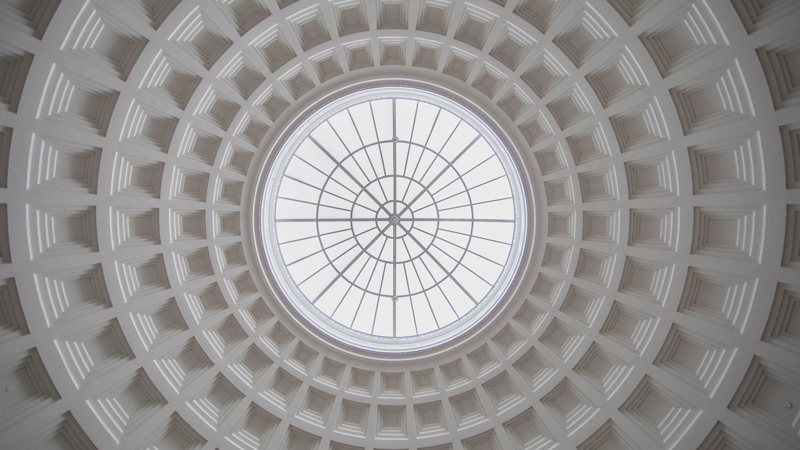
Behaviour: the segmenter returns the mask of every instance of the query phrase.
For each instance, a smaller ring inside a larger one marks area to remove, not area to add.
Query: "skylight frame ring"
[[[450,112],[453,104],[459,112],[458,117],[465,119],[463,112],[467,112],[467,122],[474,128],[480,130],[480,135],[491,143],[492,148],[506,149],[496,154],[504,166],[509,182],[514,184],[514,207],[518,217],[523,220],[514,227],[514,236],[508,258],[514,261],[515,268],[529,264],[531,246],[527,240],[528,226],[528,201],[534,202],[525,189],[521,179],[521,172],[517,167],[515,158],[506,147],[509,137],[505,135],[505,141],[499,138],[492,127],[485,123],[469,108],[449,97],[439,96],[438,89],[428,90],[421,90],[415,86],[389,86],[382,85],[381,87],[358,90],[345,95],[348,100],[348,104],[335,105],[337,109],[343,109],[362,102],[365,94],[371,100],[389,97],[399,98],[398,91],[412,91],[411,98],[442,107],[440,102],[449,103],[444,108]],[[463,316],[453,324],[448,325],[433,332],[411,337],[383,338],[376,336],[366,335],[354,330],[347,330],[342,334],[336,329],[339,324],[326,316],[319,314],[309,314],[292,304],[288,311],[299,312],[303,318],[314,326],[310,329],[317,328],[340,344],[370,353],[385,354],[412,354],[438,347],[472,330],[474,326],[490,314],[497,304],[508,297],[509,287],[513,284],[518,288],[519,277],[514,269],[503,273],[504,295],[496,295],[490,308],[483,302]],[[329,115],[319,113],[338,101],[333,100],[309,115],[314,121],[307,118],[304,123],[293,129],[290,136],[283,140],[283,144],[272,147],[279,149],[288,146],[292,138],[298,136],[297,130],[303,126],[314,128],[324,121],[324,117]],[[262,180],[268,181],[258,189],[262,192],[266,191],[270,180],[264,176],[266,169],[271,171],[282,162],[276,157],[271,168],[267,165],[262,170]],[[264,240],[265,228],[260,219],[256,221],[256,241]],[[284,298],[288,297],[283,286],[278,290],[271,286],[275,293]],[[262,254],[262,270],[271,265]],[[256,209],[263,211],[262,197],[256,202]],[[498,289],[499,281],[489,291],[490,297]],[[275,281],[274,274],[266,273],[268,280]],[[375,94],[380,90],[385,96],[380,98]],[[472,119],[479,121],[481,126],[476,127]],[[474,225],[469,233],[474,235]],[[472,210],[473,206],[469,201],[468,205]],[[420,94],[426,98],[420,100]],[[373,143],[362,147],[377,144]],[[512,143],[510,148],[515,149]],[[414,85],[418,83],[408,83]]]

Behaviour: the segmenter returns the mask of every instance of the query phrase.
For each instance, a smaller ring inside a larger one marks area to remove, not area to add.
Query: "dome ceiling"
[[[0,2],[0,445],[7,448],[266,449],[295,450],[411,449],[440,450],[797,448],[800,444],[800,160],[800,3],[792,0],[500,0],[186,0],[18,0]],[[531,209],[522,271],[505,299],[469,333],[432,350],[392,357],[359,351],[321,334],[286,303],[259,259],[254,217],[261,174],[269,170],[285,131],[321,100],[354,86],[388,79],[462,97],[514,147]]]

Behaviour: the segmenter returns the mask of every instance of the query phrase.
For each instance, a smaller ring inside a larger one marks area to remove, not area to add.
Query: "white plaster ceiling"
[[[0,448],[278,449],[283,450],[422,449],[435,450],[566,449],[788,449],[800,447],[800,34],[800,2],[792,0],[506,0],[297,0],[2,0],[0,12]],[[258,178],[283,130],[314,101],[355,83],[390,78],[426,84],[466,97],[520,149],[519,161],[536,201],[536,221],[526,264],[512,294],[475,332],[435,351],[394,359],[344,348],[310,329],[277,299],[259,266],[251,220]]]

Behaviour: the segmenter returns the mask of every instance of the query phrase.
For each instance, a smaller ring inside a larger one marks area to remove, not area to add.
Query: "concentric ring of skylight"
[[[526,213],[519,175],[505,147],[487,125],[464,107],[437,94],[410,88],[377,88],[350,94],[317,111],[292,134],[277,157],[268,179],[264,207],[268,258],[278,284],[295,307],[320,328],[345,341],[378,350],[407,350],[431,344],[443,335],[453,336],[483,317],[506,292],[520,262],[526,224]]]

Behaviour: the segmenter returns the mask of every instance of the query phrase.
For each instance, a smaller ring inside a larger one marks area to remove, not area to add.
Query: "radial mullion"
[[[373,222],[377,219],[367,218],[284,218],[282,219],[275,219],[275,223],[291,223],[314,222]]]
[[[485,159],[475,166],[466,171],[462,173],[455,179],[451,181],[435,192],[431,193],[432,196],[434,196],[451,185],[457,181],[465,179],[463,178],[475,169],[476,169],[486,162],[492,159],[496,155],[491,155]],[[459,173],[457,170],[456,173]]]
[[[393,213],[396,214],[397,212],[397,147],[398,142],[397,133],[397,126],[396,99],[392,99],[392,132],[393,140],[392,138],[393,154],[393,199]]]
[[[282,196],[277,196],[276,198],[283,200],[299,203],[307,204],[318,207],[323,206],[327,208],[338,209],[343,211],[350,212],[350,210],[339,207],[335,207],[326,205],[321,205],[317,202],[314,202],[307,200],[296,199]]]
[[[439,209],[439,211],[446,211],[455,209],[460,208],[473,207],[479,205],[487,204],[501,201],[514,199],[511,196],[497,199],[469,203],[462,205]]]
[[[505,174],[502,174],[490,180],[485,181],[473,186],[472,185],[470,190],[475,190],[475,189],[483,186],[490,183],[503,178],[507,178]]]
[[[312,303],[316,303],[319,299],[341,276],[341,272],[346,271],[353,263],[359,257],[366,252],[368,248],[372,246],[377,239],[381,237],[383,233],[390,225],[388,225],[382,229],[370,243],[363,247],[361,252],[340,272],[334,280],[329,283],[323,291],[316,297]]]
[[[377,300],[375,312],[373,318],[372,325],[371,334],[374,334],[374,329],[377,317],[378,311],[380,307],[381,295],[379,294],[377,295],[378,299]],[[381,286],[383,286],[383,283],[386,271],[384,269],[381,276],[381,280],[379,284]]]
[[[336,178],[337,173],[336,168],[340,168],[337,165],[334,169],[328,176],[329,181],[334,183],[341,187],[345,190],[353,194],[353,198],[357,198],[358,197],[358,193],[354,191],[347,186],[341,181]],[[326,185],[327,187],[327,182]]]
[[[430,203],[430,204],[416,210],[416,214],[427,209],[436,207],[436,203]],[[427,219],[431,220],[438,221],[439,217],[435,218],[427,218]],[[418,218],[420,219],[414,219],[417,220],[421,220],[426,218]]]
[[[335,197],[340,198],[344,201],[348,202],[352,202],[353,200],[345,198],[337,194],[329,192],[324,189],[325,186],[321,187],[315,186],[305,181],[301,180],[289,175],[285,175],[285,177],[292,180],[296,182],[310,187],[316,190],[320,191],[320,196],[327,193],[327,194]],[[326,176],[326,185],[328,180],[330,180],[330,176]]]
[[[331,179],[331,175],[324,172],[318,169],[311,164],[299,157],[295,157],[300,161],[307,165],[313,169],[324,177],[326,181],[322,183],[322,186],[316,186],[307,181],[302,180],[291,175],[285,174],[284,177],[290,179],[294,181],[308,186],[314,189],[324,192],[324,188],[327,183],[327,181]],[[352,193],[357,196],[356,192],[350,191]]]
[[[350,109],[349,107],[346,111],[352,123],[356,133],[361,143],[361,148],[350,154],[353,155],[353,159],[355,162],[355,154],[359,151],[363,151],[375,176],[375,179],[371,181],[380,180],[381,176],[377,172],[375,164],[369,154],[369,152],[366,144],[365,144],[360,132],[357,127],[351,113]],[[378,181],[378,185],[380,188],[384,196],[388,202],[388,197],[386,193],[383,188],[382,184]],[[382,153],[381,158],[382,160]],[[376,135],[377,138],[377,132]]]
[[[463,121],[460,120],[456,125],[448,138],[439,150],[440,151],[434,151],[426,146],[425,148],[433,152],[436,156],[437,157],[441,157],[442,150],[443,152],[447,145],[447,144],[455,133],[459,126]],[[428,170],[432,169],[432,164],[426,171],[419,179],[420,180],[424,179],[427,174]],[[469,144],[465,150],[469,148],[473,144]],[[480,135],[478,135],[479,139]],[[451,162],[455,162],[455,159],[454,161]]]
[[[427,137],[423,146],[428,149],[428,143],[429,143],[435,129],[439,117],[441,113],[441,108],[438,108],[432,125]]]
[[[372,193],[367,190],[366,187],[359,182],[341,163],[337,162],[333,156],[320,144],[312,137],[310,136],[307,138],[310,140],[322,150],[337,166],[339,168],[349,176],[362,190],[364,192],[373,199],[373,201],[388,213],[389,213],[378,199],[373,196]]]
[[[409,150],[406,159],[406,165],[403,175],[413,180],[413,176],[408,176],[408,164],[411,159],[411,145],[409,142]],[[416,172],[418,166],[421,162],[423,156],[426,149],[422,147],[414,147],[420,149],[420,154],[414,167],[414,170],[412,174]],[[402,196],[400,197],[401,201],[405,202],[405,199],[408,194],[411,184],[410,182],[406,187],[406,188]]]
[[[321,267],[313,273],[298,283],[298,286],[301,286],[316,275],[329,266],[335,269],[335,266],[333,266],[333,261],[334,263],[335,259],[333,260],[328,259],[328,263]],[[354,244],[348,251],[351,249],[355,248],[359,245],[358,244]]]
[[[412,317],[414,320],[415,333],[419,335],[419,329],[417,321],[416,314],[413,301],[412,300],[411,289],[409,281],[408,272],[405,263],[403,266],[403,271],[408,293],[408,299],[412,312]]]
[[[288,244],[296,243],[304,240],[313,239],[317,239],[317,238],[333,234],[347,231],[347,229],[341,229],[319,234],[314,234],[309,236],[293,239],[288,241],[278,242],[278,245],[281,246]]]
[[[425,152],[429,150],[428,149],[417,145],[417,146],[420,150],[419,158],[417,160],[416,165],[415,163],[414,169],[408,177],[411,179],[415,179],[415,176],[418,169],[424,158],[425,154]]]
[[[378,148],[380,157],[381,157],[381,162],[384,175],[388,175],[386,172],[385,159],[384,161],[383,153],[380,148],[380,140],[379,133],[377,125],[375,121],[375,117],[371,102],[367,104],[369,104],[371,120],[375,131],[376,141],[375,147]]]
[[[374,292],[368,289],[370,288],[368,283],[365,288],[366,289],[370,292],[375,294],[376,295],[381,296],[381,290],[379,289]],[[382,246],[381,244],[381,250],[377,253],[381,254],[386,247],[387,242],[388,244],[388,239],[384,239]],[[379,284],[379,288],[382,288],[383,279],[385,278],[385,268],[384,269],[384,274],[382,277],[381,283]],[[385,266],[386,264],[384,261],[377,259],[377,264],[382,264]]]
[[[426,186],[424,191],[417,195],[412,201],[408,202],[400,214],[404,213],[424,192],[429,190],[432,185],[445,173],[447,169],[451,168],[455,162],[469,150],[481,137],[480,134],[469,143],[453,160],[448,162],[445,168]]]
[[[331,245],[327,247],[321,245],[321,249],[316,251],[301,258],[293,261],[287,264],[287,268],[291,266],[322,252],[327,252],[328,249],[330,249],[351,239],[355,239],[358,236],[372,230],[366,230],[358,235],[350,236]],[[354,247],[358,245],[357,242]],[[312,236],[317,238],[318,236]],[[329,258],[329,262],[333,262],[330,260]]]
[[[350,326],[352,328],[354,324],[363,303],[365,297],[368,291],[365,287],[362,291],[362,295]],[[366,285],[368,287],[371,282],[372,278],[373,278],[378,265],[377,260],[374,264]]]
[[[392,258],[393,278],[393,284],[392,293],[393,301],[397,301],[397,285],[396,287],[397,279],[397,225],[392,225],[393,229],[394,239],[392,239],[393,245],[393,254]]]
[[[422,294],[425,298],[435,323],[436,323],[437,329],[441,327],[437,318],[436,313],[430,301],[430,298],[427,293],[427,289],[423,289]],[[416,262],[411,262],[421,286],[424,285],[421,278],[419,270],[416,266]],[[435,280],[430,270],[421,258],[418,258],[419,261],[423,266],[431,277],[431,278]]]
[[[436,200],[436,203],[441,203],[446,201],[456,196],[468,193],[469,189],[465,188],[464,189],[457,192],[441,199]],[[457,181],[461,180],[462,182],[462,187],[463,185],[463,181],[460,177],[453,181]],[[431,196],[435,198],[435,194],[439,192],[438,190],[436,193],[432,193]],[[448,184],[448,185],[453,183],[452,182]]]
[[[486,280],[480,275],[474,271],[465,264],[463,256],[460,259],[456,260],[457,262],[456,266],[453,271],[459,267],[463,267],[470,272],[490,286],[493,284]],[[470,252],[465,249],[464,255],[468,253],[473,254],[477,256],[481,256],[473,252]],[[434,244],[433,246],[441,251],[446,254],[441,248]],[[496,265],[502,266],[502,265],[487,259],[487,261],[491,262]],[[451,276],[451,280],[452,278],[455,282],[455,276]],[[449,256],[452,258],[452,256],[448,255]]]
[[[343,295],[341,299],[334,310],[329,317],[333,318],[340,307],[346,298],[348,293],[356,286],[351,282],[347,290]],[[370,259],[365,259],[364,263],[354,278],[355,280],[361,274],[366,267]]]
[[[513,219],[501,219],[479,218],[415,218],[414,221],[425,222],[476,222],[499,223],[513,223],[516,221]]]
[[[441,153],[446,147],[450,140],[454,135],[459,126],[463,122],[460,118],[456,124],[448,137],[442,145],[441,149],[437,152],[434,152],[433,150],[426,147],[423,148],[423,154],[425,149],[434,153],[435,157],[440,157]],[[405,200],[405,196],[408,192],[408,188],[403,196],[403,200]],[[410,206],[413,201],[406,204]],[[438,114],[437,119],[438,121]]]
[[[447,229],[442,229],[445,231],[449,233],[459,234],[460,235],[467,236],[473,239],[478,239],[487,241],[492,242],[506,246],[510,246],[510,243],[496,240],[484,237],[469,234],[453,230]],[[431,233],[426,233],[429,234]]]
[[[470,299],[475,305],[477,302],[467,290],[462,286],[460,282],[453,277],[452,272],[446,269],[441,262],[428,251],[426,247],[422,246],[421,244],[411,233],[406,234],[413,240],[422,248],[424,249],[424,253],[428,255],[439,267],[443,272],[447,274],[445,278],[450,278]],[[404,228],[406,227],[402,227],[407,232],[409,231]],[[456,313],[457,317],[459,315]]]
[[[339,140],[344,148],[348,150],[349,156],[351,156],[360,149],[364,148],[363,142],[358,134],[358,131],[354,124],[355,130],[361,144],[360,148],[354,149],[350,149],[347,145],[344,140],[334,126],[328,121],[327,123],[331,128],[333,132]],[[364,176],[368,181],[371,180],[369,176],[363,168],[358,161],[352,158],[357,166]],[[310,140],[313,137],[309,136]],[[352,123],[352,117],[350,117],[351,121]],[[349,110],[348,115],[349,117]]]

